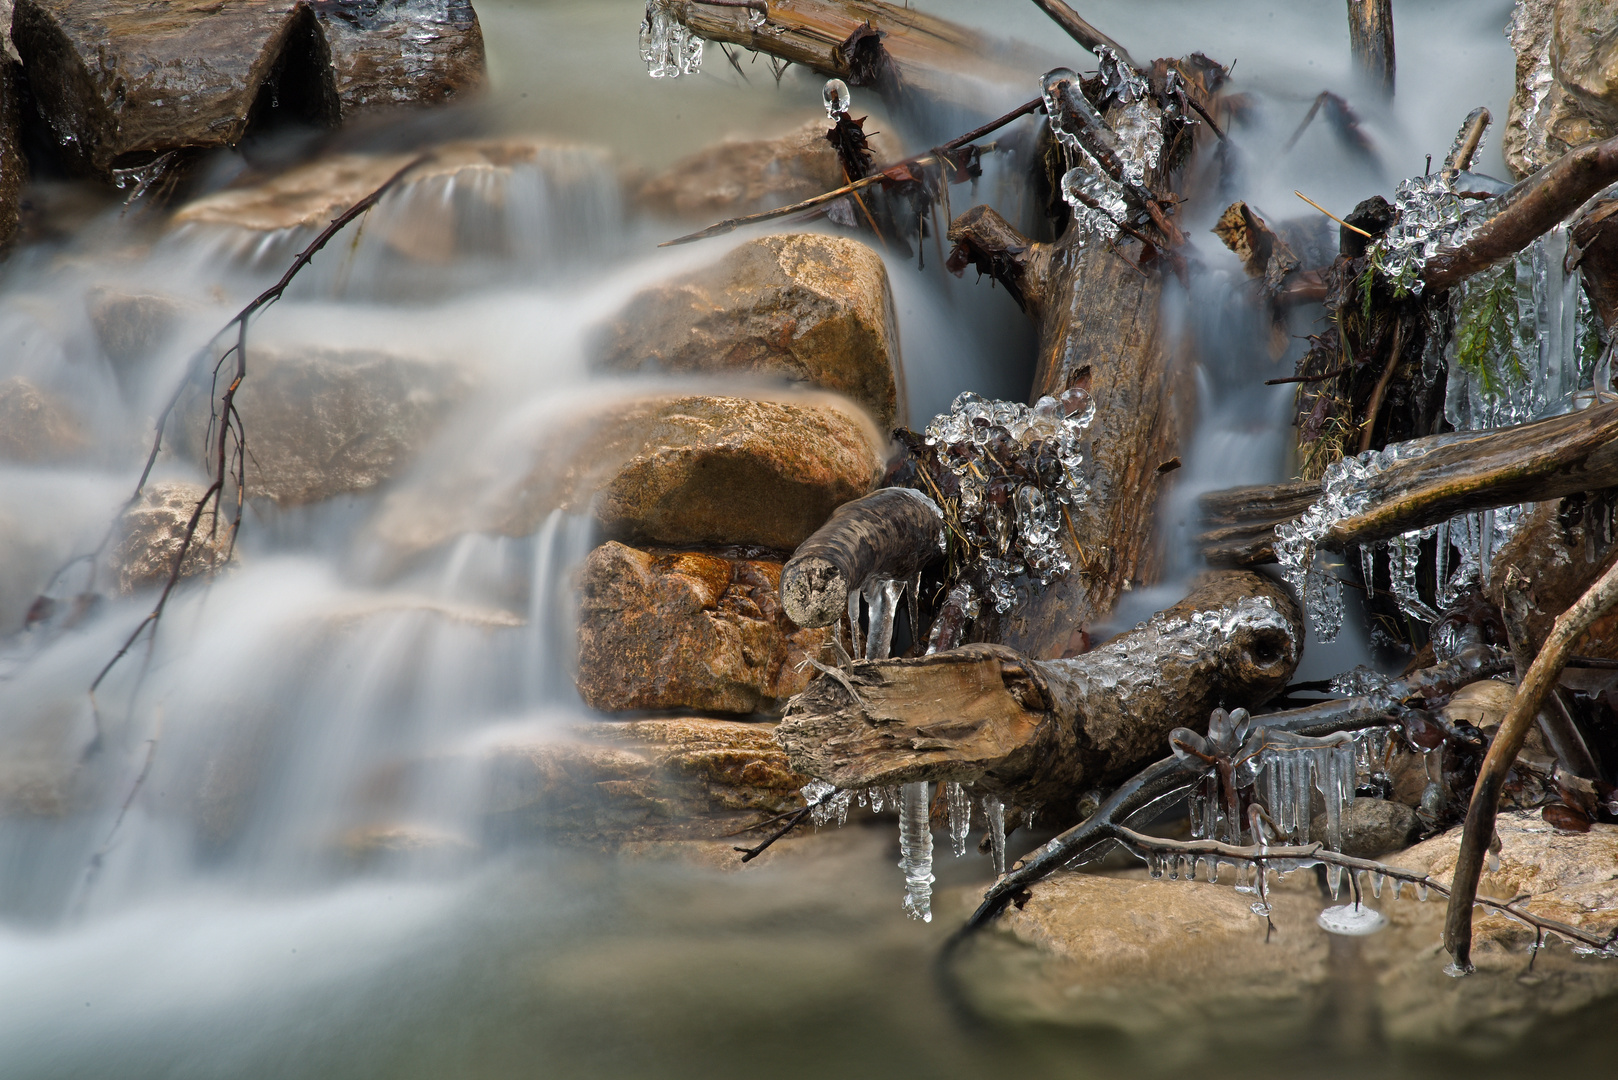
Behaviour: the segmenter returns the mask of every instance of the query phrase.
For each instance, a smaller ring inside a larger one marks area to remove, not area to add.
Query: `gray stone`
[[[1421,827],[1414,808],[1399,802],[1361,797],[1343,811],[1341,819],[1342,853],[1357,857],[1374,858],[1409,847],[1418,838]],[[1310,829],[1311,839],[1322,841],[1327,840],[1326,819],[1324,813],[1314,816]]]

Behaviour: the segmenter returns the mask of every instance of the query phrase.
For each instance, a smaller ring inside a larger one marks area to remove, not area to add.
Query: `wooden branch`
[[[950,224],[946,238],[955,246],[946,265],[957,274],[969,264],[1004,285],[1023,311],[1036,318],[1043,312],[1052,245],[1032,242],[1022,235],[991,207],[982,204],[965,211]]]
[[[1475,229],[1460,245],[1440,250],[1426,262],[1421,276],[1426,289],[1438,292],[1514,254],[1575,212],[1584,202],[1618,179],[1618,137],[1577,147],[1496,198],[1494,215]]]
[[[1356,69],[1387,96],[1392,97],[1395,87],[1395,48],[1391,0],[1348,0],[1348,14],[1351,50]]]
[[[1467,814],[1445,923],[1445,946],[1459,971],[1471,971],[1470,952],[1473,908],[1487,850],[1493,839],[1501,794],[1507,774],[1576,645],[1596,620],[1618,604],[1618,561],[1614,562],[1577,602],[1557,619],[1550,636],[1521,681],[1508,712],[1495,734],[1480,771]]]
[[[1365,483],[1366,510],[1336,521],[1320,542],[1332,550],[1385,539],[1448,520],[1455,515],[1531,501],[1544,501],[1618,485],[1618,402],[1606,402],[1581,411],[1526,424],[1486,431],[1448,433],[1395,444],[1403,456]],[[1217,526],[1197,539],[1210,558],[1245,566],[1273,556],[1264,552],[1259,533],[1303,513],[1297,508],[1307,492],[1318,499],[1318,486],[1292,482],[1267,488],[1232,489],[1202,498],[1208,522]]]
[[[1058,822],[1070,812],[1078,793],[1097,784],[1115,782],[1159,752],[1174,726],[1205,724],[1210,709],[1223,702],[1259,704],[1283,688],[1296,665],[1303,631],[1296,608],[1281,586],[1257,574],[1229,571],[1211,574],[1184,600],[1147,625],[1089,653],[1063,660],[1036,661],[1003,646],[978,644],[914,659],[855,663],[845,670],[857,694],[827,679],[817,680],[791,702],[776,735],[795,769],[849,790],[927,780],[955,780],[998,794],[1007,805],[1046,807]],[[1217,611],[1228,631],[1213,631],[1194,615]]]
[[[1618,199],[1606,199],[1594,205],[1570,230],[1570,243],[1577,251],[1576,264],[1582,273],[1585,291],[1608,332],[1609,338],[1618,331]]]
[[[1062,0],[1034,0],[1035,4],[1080,45],[1094,55],[1103,47],[1110,48],[1121,61],[1138,70],[1139,66],[1122,46],[1087,22],[1071,7]]]
[[[783,569],[779,588],[785,612],[799,627],[830,626],[845,614],[849,594],[873,577],[907,579],[929,563],[942,557],[943,514],[935,502],[920,492],[905,488],[884,488],[839,507],[822,527],[802,543]]]
[[[1089,818],[1029,854],[985,893],[985,899],[962,930],[963,935],[990,922],[1019,891],[1064,867],[1099,858],[1111,849],[1117,827],[1144,822],[1182,797],[1202,775],[1173,756],[1154,763],[1120,785]],[[1474,647],[1445,663],[1417,671],[1406,678],[1392,681],[1384,693],[1351,697],[1260,716],[1256,719],[1266,727],[1314,737],[1386,724],[1390,707],[1432,693],[1449,693],[1463,685],[1510,671],[1511,662],[1482,647]]]

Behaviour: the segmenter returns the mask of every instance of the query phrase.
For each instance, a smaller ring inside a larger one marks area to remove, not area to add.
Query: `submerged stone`
[[[203,485],[184,482],[149,483],[140,502],[125,513],[109,558],[117,592],[125,594],[164,585],[172,572],[196,505],[206,492]],[[199,521],[178,577],[184,579],[216,572],[224,565],[231,546],[231,506],[222,504],[217,528],[210,510]]]
[[[751,373],[780,376],[843,394],[866,408],[884,431],[903,420],[903,378],[896,318],[887,271],[880,257],[866,245],[851,239],[810,234],[768,236],[740,245],[715,264],[639,293],[627,304],[607,329],[596,363],[607,370],[691,373]]]
[[[88,441],[78,419],[65,402],[21,375],[0,382],[0,460],[30,463],[57,462],[76,457],[86,449]]]
[[[777,593],[781,562],[694,552],[642,551],[612,541],[592,552],[580,574],[578,690],[588,706],[603,710],[690,708],[744,714],[775,710],[817,674],[805,661],[810,656],[832,664],[830,628],[799,630],[783,613]]]

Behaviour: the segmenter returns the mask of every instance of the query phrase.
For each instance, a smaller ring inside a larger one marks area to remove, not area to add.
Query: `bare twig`
[[[1317,375],[1296,375],[1265,380],[1264,386],[1297,383],[1304,383],[1328,380],[1339,376],[1351,370],[1349,367],[1342,367]]]
[[[1300,191],[1294,190],[1295,195],[1338,224],[1368,239],[1373,238],[1372,234],[1363,229],[1353,225],[1336,216],[1316,202],[1304,195]]]
[[[779,840],[799,826],[810,814],[813,809],[813,804],[798,809],[788,814],[782,827],[759,844],[752,848],[735,847],[734,850],[742,853],[741,863],[746,863],[757,857]]]
[[[1509,711],[1496,733],[1482,765],[1467,813],[1446,919],[1445,944],[1460,971],[1470,971],[1472,913],[1486,853],[1494,836],[1500,798],[1507,774],[1577,643],[1593,623],[1618,603],[1618,562],[1614,562],[1574,605],[1556,619],[1550,635],[1519,684]]]

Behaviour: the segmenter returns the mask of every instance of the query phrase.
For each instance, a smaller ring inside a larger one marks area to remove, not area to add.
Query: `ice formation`
[[[651,77],[658,78],[694,74],[700,71],[705,41],[692,33],[673,13],[668,0],[648,0],[639,33],[640,55]]]
[[[966,854],[968,837],[971,824],[971,801],[963,786],[957,782],[951,781],[944,784],[947,810],[949,831],[955,856],[960,857]]]
[[[1325,908],[1317,917],[1317,925],[1331,933],[1347,936],[1366,936],[1379,930],[1387,924],[1387,918],[1379,912],[1361,903]]]
[[[905,876],[904,910],[913,918],[926,922],[931,922],[930,900],[932,883],[935,879],[932,870],[932,840],[929,817],[931,800],[930,784],[924,781],[904,784],[900,794],[900,866]]]
[[[982,812],[987,822],[989,839],[996,877],[1003,877],[1006,871],[1005,844],[1006,838],[1004,816],[1004,807],[998,796],[988,795],[982,799]]]
[[[987,598],[998,612],[1009,610],[1016,598],[1014,580],[1024,575],[1045,585],[1069,572],[1072,562],[1062,542],[1066,513],[1088,496],[1085,436],[1095,410],[1087,392],[1074,388],[1058,399],[1045,396],[1032,407],[1014,402],[988,401],[969,391],[958,396],[948,412],[935,417],[922,432],[923,443],[950,477],[960,524],[983,555],[982,565],[988,573]],[[961,604],[976,603],[976,598],[962,594]]]
[[[851,96],[848,86],[843,80],[834,78],[827,81],[823,90],[823,102],[827,112],[828,119],[835,120],[840,116],[848,113],[851,106]]]
[[[1114,126],[1110,128],[1083,93],[1076,73],[1061,67],[1046,73],[1041,84],[1049,123],[1071,166],[1061,180],[1061,192],[1072,211],[1074,225],[1083,232],[1111,241],[1132,214],[1127,194],[1132,187],[1142,196],[1146,171],[1158,165],[1163,144],[1162,113],[1143,78],[1104,46],[1099,53],[1106,100],[1115,106]]]

